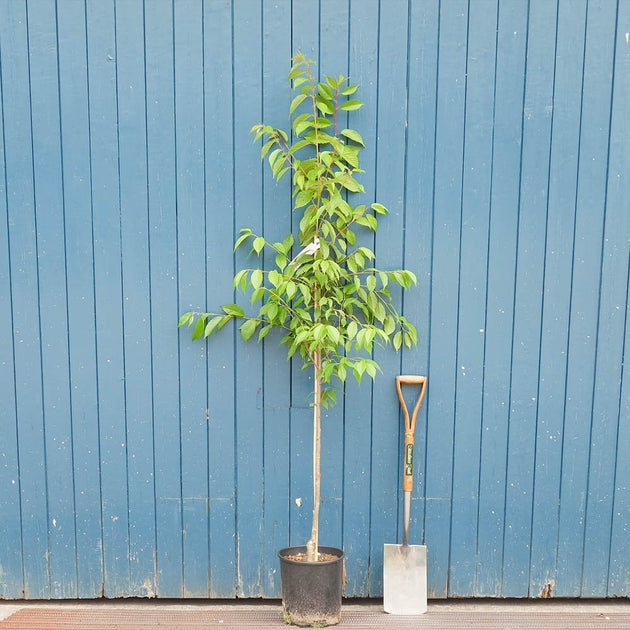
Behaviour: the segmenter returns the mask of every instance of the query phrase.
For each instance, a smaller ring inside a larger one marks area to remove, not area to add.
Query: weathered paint
[[[272,334],[261,345],[240,343],[230,328],[206,347],[174,327],[180,312],[232,301],[231,274],[246,258],[232,251],[233,236],[243,224],[276,239],[292,227],[289,181],[272,182],[247,131],[257,121],[286,127],[288,58],[299,48],[315,59],[323,72],[350,74],[366,105],[351,118],[367,142],[363,160],[366,200],[378,199],[390,209],[374,242],[381,267],[407,266],[418,274],[419,288],[404,295],[404,312],[420,329],[420,345],[399,355],[377,350],[383,371],[375,383],[346,384],[338,406],[324,415],[323,543],[345,547],[348,596],[381,595],[383,543],[400,541],[401,506],[399,495],[402,437],[394,374],[428,374],[430,387],[418,420],[411,541],[429,546],[429,596],[601,597],[630,595],[630,394],[627,368],[629,271],[630,3],[616,0],[448,0],[279,0],[15,1],[0,3],[0,311],[5,325],[0,334],[0,598],[180,597],[278,596],[277,550],[307,539],[310,516],[311,375],[285,359]]]

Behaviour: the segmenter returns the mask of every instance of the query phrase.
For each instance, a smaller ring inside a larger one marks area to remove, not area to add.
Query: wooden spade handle
[[[417,415],[426,391],[427,381],[427,376],[407,375],[397,375],[395,378],[398,397],[403,410],[405,426],[405,436],[403,456],[403,491],[410,492],[413,486],[413,463],[414,435]],[[402,392],[402,385],[420,385],[421,388],[410,418],[409,413]]]

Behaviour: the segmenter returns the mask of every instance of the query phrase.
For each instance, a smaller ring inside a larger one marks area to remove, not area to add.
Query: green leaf
[[[265,293],[265,291],[264,287],[259,287],[252,292],[250,299],[250,302],[252,305],[255,301],[259,300],[263,300],[262,299]]]
[[[294,65],[291,69],[287,77],[289,81],[290,80],[300,77],[304,74],[304,70],[301,67]]]
[[[236,304],[226,304],[221,307],[224,312],[228,315],[236,317],[243,317],[244,313],[243,308]]]
[[[261,149],[261,159],[263,159],[267,154],[271,148],[276,143],[275,139],[271,139],[264,143]]]
[[[298,151],[302,148],[310,144],[309,140],[304,139],[296,142],[291,146],[288,152],[288,155],[292,155]]]
[[[383,205],[379,203],[374,203],[370,206],[379,214],[386,214],[387,212],[387,208]]]
[[[408,332],[413,343],[413,344],[417,344],[418,340],[417,335],[417,331],[415,327],[411,324],[407,322],[406,324],[408,329]]]
[[[333,406],[336,402],[336,392],[332,389],[326,388],[321,391],[321,403],[323,407],[328,408]]]
[[[263,279],[263,274],[262,270],[258,269],[255,269],[251,274],[250,280],[253,287],[257,289],[261,286]]]
[[[183,314],[180,318],[178,323],[178,327],[181,327],[185,325],[191,326],[192,321],[194,321],[194,314],[190,312],[188,312]]]
[[[395,318],[391,315],[387,315],[383,323],[383,330],[387,335],[391,335],[395,331],[396,327]]]
[[[313,197],[313,192],[310,190],[299,191],[294,203],[294,208],[297,209],[306,205],[312,201]]]
[[[223,316],[214,316],[208,323],[205,327],[204,333],[204,337],[207,337],[215,331],[223,319]]]
[[[277,148],[272,151],[269,155],[268,160],[270,166],[273,170],[276,160],[276,158],[281,157],[281,153],[282,153],[281,149]]]
[[[290,104],[289,113],[292,114],[297,107],[304,101],[307,96],[306,94],[299,94],[295,97],[294,97]]]
[[[294,243],[294,238],[292,234],[289,234],[282,242],[285,254],[289,252]]]
[[[397,352],[400,348],[402,344],[402,335],[401,331],[399,331],[394,335],[393,340],[393,346]]]
[[[311,301],[311,293],[308,286],[307,286],[303,284],[299,284],[299,289],[302,295],[303,301],[304,301],[304,305],[308,307],[310,305]]]
[[[254,239],[253,244],[253,248],[256,253],[260,253],[261,252],[265,245],[265,239],[261,236],[259,236]]]
[[[364,187],[348,174],[345,175],[339,178],[341,185],[348,190],[352,192],[362,192]]]
[[[294,124],[293,129],[294,127],[294,132],[296,136],[300,136],[305,130],[311,128],[313,124],[312,120],[309,118]]]
[[[365,363],[363,359],[358,359],[356,363],[353,366],[353,371],[355,378],[358,383],[361,383],[363,373],[365,372],[366,367]]]
[[[337,367],[337,371],[336,369],[338,379],[342,382],[345,382],[347,374],[347,371],[344,365],[340,364]]]
[[[336,345],[338,344],[340,339],[340,335],[339,330],[335,327],[331,325],[327,325],[329,326],[326,326],[326,334],[329,339]]]
[[[321,96],[328,100],[333,99],[334,95],[333,90],[327,85],[323,83],[319,83],[317,87],[318,91],[319,92]]]
[[[354,338],[357,333],[358,327],[356,321],[352,320],[348,325],[346,331],[347,338],[350,340]]]
[[[249,228],[244,228],[240,230],[242,234],[241,235],[235,242],[234,251],[248,238],[253,235]]]
[[[373,310],[375,318],[380,322],[383,322],[386,316],[386,311],[384,306],[382,302],[378,301],[375,306]]]
[[[365,370],[369,376],[373,379],[375,379],[377,370],[377,368],[375,363],[370,361],[366,365]]]
[[[283,270],[286,266],[288,261],[286,255],[284,254],[277,254],[275,258],[275,263],[277,267],[281,270]]]
[[[247,319],[240,328],[241,335],[244,341],[246,341],[252,336],[255,331],[257,327],[259,322],[254,319]]]
[[[192,340],[194,340],[198,339],[202,336],[204,329],[204,321],[205,321],[203,317],[200,317],[197,321],[192,333]]]
[[[330,115],[334,114],[334,107],[332,103],[327,99],[323,97],[319,96],[316,99],[316,104],[317,108],[322,114],[326,114]]]
[[[349,99],[349,100],[341,104],[340,109],[345,111],[349,111],[356,110],[363,106],[363,104],[361,101],[354,99]]]
[[[232,318],[230,315],[224,315],[221,319],[221,320],[216,330],[218,331],[222,329]]]
[[[354,84],[352,84],[341,90],[341,94],[344,96],[348,96],[354,94],[357,90],[359,86],[360,85]]]
[[[288,299],[292,299],[295,294],[297,290],[297,288],[294,282],[293,281],[289,281],[286,286],[286,294]]]
[[[281,281],[281,275],[275,270],[271,270],[268,275],[269,280],[274,287],[278,287]]]
[[[233,288],[237,288],[245,275],[248,271],[244,269],[237,272],[238,273],[234,276],[233,283]]]
[[[365,147],[363,140],[361,136],[357,131],[350,129],[345,129],[340,132],[340,134],[349,139]]]

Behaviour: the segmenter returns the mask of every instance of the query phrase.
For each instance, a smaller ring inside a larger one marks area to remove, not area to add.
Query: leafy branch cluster
[[[361,108],[362,102],[353,97],[358,87],[342,76],[317,81],[312,68],[313,62],[299,54],[294,57],[289,77],[296,94],[290,104],[292,136],[280,129],[259,123],[250,129],[255,141],[262,140],[261,159],[267,159],[275,180],[279,180],[288,172],[292,173],[293,208],[301,212],[298,241],[302,251],[292,256],[295,240],[291,232],[281,242],[270,242],[247,227],[241,230],[234,249],[249,243],[251,254],[272,253],[275,267],[268,269],[258,267],[242,269],[234,276],[234,288],[250,294],[251,305],[259,304],[257,313],[249,316],[239,304],[224,304],[219,313],[188,312],[181,316],[179,326],[193,326],[192,338],[209,337],[233,319],[241,320],[240,333],[245,341],[257,333],[259,342],[274,328],[282,329],[289,359],[298,352],[305,366],[314,365],[321,383],[329,384],[334,376],[343,383],[351,372],[359,383],[365,373],[374,379],[379,366],[370,356],[375,343],[390,344],[397,350],[404,344],[409,347],[417,342],[416,328],[396,311],[389,285],[399,285],[406,289],[417,283],[415,275],[406,269],[384,271],[373,267],[374,253],[368,246],[356,244],[358,231],[376,232],[379,216],[387,213],[386,207],[378,203],[353,205],[354,194],[365,191],[354,175],[361,173],[359,155],[364,146],[362,136],[351,128],[338,129],[340,114]],[[329,387],[321,390],[321,405],[335,403],[335,390]]]

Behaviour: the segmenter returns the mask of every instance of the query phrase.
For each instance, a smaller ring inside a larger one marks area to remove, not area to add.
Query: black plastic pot
[[[319,627],[338,624],[340,620],[344,577],[343,572],[344,554],[341,549],[330,547],[319,547],[319,552],[337,556],[334,560],[319,562],[305,562],[291,559],[286,557],[306,552],[306,546],[284,548],[277,553],[280,560],[283,610],[285,621],[294,625]]]

